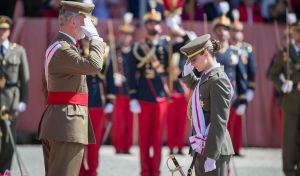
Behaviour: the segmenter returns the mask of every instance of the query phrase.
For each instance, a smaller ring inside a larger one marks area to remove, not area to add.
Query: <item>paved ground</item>
[[[235,165],[238,176],[283,176],[281,169],[281,158],[280,149],[252,148],[247,148],[249,149],[244,149],[242,153],[245,154],[245,157],[234,158],[231,163],[231,169],[233,170],[233,165]],[[139,167],[139,161],[138,148],[134,146],[131,151],[133,153],[130,155],[115,155],[113,147],[107,146],[102,146],[100,153],[100,160],[99,176],[138,176],[140,168]],[[26,166],[29,171],[29,176],[44,176],[44,171],[42,150],[40,145],[19,145],[18,148],[22,159]],[[163,157],[161,165],[162,176],[171,176],[166,165],[166,161],[168,154],[168,149],[164,147],[163,152]],[[191,157],[186,155],[182,156],[176,156],[177,159],[182,166],[185,171],[188,169],[191,159]],[[20,174],[16,160],[14,159],[12,171],[12,176],[19,176]],[[188,149],[189,148],[185,148],[184,152],[187,153]],[[177,172],[174,176],[180,176]],[[230,176],[237,176],[234,173]]]

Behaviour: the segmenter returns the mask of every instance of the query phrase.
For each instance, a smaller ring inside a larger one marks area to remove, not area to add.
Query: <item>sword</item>
[[[14,138],[13,137],[10,126],[11,122],[8,120],[4,120],[9,136],[14,150],[16,154],[17,162],[20,170],[21,176],[26,176],[30,175],[25,173],[28,173],[23,162],[22,161],[18,151],[17,150]],[[22,168],[22,164],[23,164],[25,172],[24,172]]]
[[[169,158],[168,158],[166,163],[169,170],[172,174],[172,176],[175,172],[179,171],[179,172],[181,176],[186,176],[183,170],[182,169],[182,168],[179,164],[177,160],[174,155],[170,155]],[[175,167],[174,169],[170,168],[168,162],[169,164],[169,160],[172,160],[175,166]]]

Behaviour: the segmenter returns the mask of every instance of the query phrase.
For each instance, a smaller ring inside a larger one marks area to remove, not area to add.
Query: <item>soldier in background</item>
[[[117,57],[115,61],[116,65],[114,76],[114,81],[116,88],[116,98],[115,103],[116,107],[114,111],[113,121],[112,136],[112,142],[114,146],[117,153],[129,154],[131,145],[132,147],[133,139],[133,115],[129,107],[130,98],[129,95],[129,67],[130,59],[132,59],[131,51],[132,47],[132,42],[134,30],[134,26],[131,24],[132,18],[132,13],[126,13],[124,17],[124,24],[120,25],[119,30],[120,33],[118,37],[118,44],[116,52]]]
[[[170,154],[174,154],[177,148],[177,154],[183,154],[182,150],[184,146],[185,142],[185,132],[187,119],[186,118],[186,113],[187,101],[185,95],[186,93],[181,81],[177,78],[183,69],[185,62],[185,56],[178,50],[183,46],[191,39],[189,38],[195,38],[196,34],[190,31],[185,32],[181,26],[181,18],[178,14],[174,13],[170,13],[167,17],[166,22],[170,32],[170,40],[168,44],[169,53],[168,53],[171,58],[169,61],[168,78],[169,76],[169,87],[171,95],[168,106],[167,115],[167,144],[170,150]]]
[[[132,59],[130,59],[130,66],[129,75],[130,88],[129,92],[131,100],[130,101],[130,109],[133,113],[138,114],[138,120],[139,136],[138,138],[140,150],[141,172],[141,176],[160,176],[160,167],[162,143],[162,136],[166,118],[168,89],[167,80],[167,75],[166,71],[167,67],[168,54],[167,43],[168,45],[167,37],[162,37],[161,35],[162,29],[160,24],[161,22],[161,14],[155,10],[155,5],[153,5],[152,10],[144,15],[145,28],[147,33],[144,39],[134,44],[132,51]]]
[[[115,90],[114,85],[113,74],[112,59],[107,46],[104,55],[103,69],[99,72],[93,75],[87,75],[86,79],[88,88],[88,108],[95,137],[96,141],[96,144],[91,144],[87,145],[85,149],[85,153],[81,167],[79,176],[92,176],[97,175],[97,170],[99,163],[99,150],[104,139],[103,138],[106,131],[106,126],[110,120],[108,115],[112,113],[114,108]],[[86,38],[81,41],[81,45],[82,53],[84,57],[89,57],[89,43],[87,38]]]
[[[235,129],[237,119],[241,117],[245,112],[247,104],[246,93],[248,87],[247,85],[246,70],[240,58],[240,51],[237,47],[230,45],[229,41],[230,37],[230,30],[231,24],[230,19],[223,15],[213,21],[213,30],[217,39],[221,42],[221,49],[217,52],[216,56],[217,60],[220,64],[224,66],[224,70],[228,77],[234,89],[235,93],[233,97],[230,112],[230,116],[228,124],[228,130],[233,139],[236,133],[234,129]],[[239,152],[234,154],[239,155]],[[223,2],[222,4],[227,2]]]
[[[4,119],[1,119],[2,113],[7,113],[10,117],[10,127],[15,139],[16,131],[16,126],[18,113],[26,110],[26,106],[28,102],[28,91],[29,71],[25,49],[21,46],[15,43],[9,41],[10,32],[10,28],[12,24],[12,20],[6,16],[0,16],[0,109],[0,148],[0,173],[4,173],[6,170],[10,170],[12,160],[14,151],[5,123]]]
[[[298,175],[300,171],[299,170],[299,143],[300,137],[299,133],[300,115],[300,110],[299,106],[300,102],[300,21],[299,21],[291,26],[291,40],[294,43],[289,43],[286,47],[278,52],[274,61],[269,71],[269,76],[277,90],[282,93],[282,103],[281,103],[283,111],[283,133],[282,150],[283,166],[283,170],[286,176],[291,176]]]
[[[254,54],[252,45],[243,41],[244,39],[243,29],[243,25],[239,20],[239,14],[238,10],[233,10],[232,13],[233,13],[234,21],[231,25],[231,44],[239,49],[240,58],[245,71],[242,75],[242,77],[237,78],[245,81],[242,81],[247,83],[247,88],[246,95],[247,103],[250,103],[253,99],[255,87],[255,72],[256,68]],[[236,155],[240,155],[240,150],[242,146],[243,130],[243,126],[242,115],[240,118],[236,118],[233,126],[233,130],[231,134],[234,150]]]

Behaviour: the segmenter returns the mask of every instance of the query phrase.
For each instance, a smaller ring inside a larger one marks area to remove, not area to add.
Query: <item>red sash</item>
[[[88,106],[88,95],[87,93],[73,92],[48,92],[47,100],[47,104],[58,104],[75,105]]]

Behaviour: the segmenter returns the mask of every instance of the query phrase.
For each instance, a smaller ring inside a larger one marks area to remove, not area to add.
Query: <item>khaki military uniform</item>
[[[88,112],[88,107],[79,105],[72,104],[68,105],[54,104],[48,104],[44,112],[39,127],[39,138],[43,144],[43,148],[46,171],[46,175],[64,176],[71,175],[78,175],[84,149],[84,145],[95,142],[92,128]],[[80,55],[78,49],[69,37],[62,33],[60,33],[54,41],[53,43],[57,42],[61,47],[58,48],[53,55],[48,65],[46,74],[47,80],[47,88],[48,92],[69,92],[86,93],[88,92],[86,80],[86,75],[95,74],[99,72],[102,68],[103,62],[103,58],[105,47],[105,43],[97,40],[90,40],[90,54],[88,58],[85,58]]]
[[[7,111],[11,119],[11,123],[10,127],[14,137],[15,137],[18,111],[18,106],[20,101],[27,104],[28,100],[28,88],[29,72],[26,53],[23,47],[15,43],[9,43],[9,47],[5,54],[3,55],[0,54],[0,106],[2,110]],[[13,155],[13,149],[11,141],[9,138],[6,126],[4,120],[0,119],[0,143],[2,143],[0,147],[0,172],[3,173],[6,169],[10,169],[12,159]]]
[[[200,100],[202,108],[204,113],[205,121],[206,125],[211,124],[209,130],[205,147],[203,156],[198,154],[195,163],[195,168],[196,176],[205,175],[222,176],[227,175],[228,170],[227,170],[230,158],[234,153],[230,136],[227,130],[227,125],[229,117],[230,102],[231,96],[231,86],[229,80],[224,71],[223,67],[218,67],[211,70],[208,74],[203,75],[201,79],[197,78],[193,73],[186,76],[181,79],[192,91],[200,80]],[[207,157],[216,160],[216,169],[210,172],[204,173],[204,163]]]
[[[282,148],[283,152],[283,168],[284,172],[287,176],[294,175],[300,175],[300,169],[299,171],[300,163],[299,155],[300,149],[299,145],[300,139],[300,90],[300,55],[296,51],[293,45],[290,45],[290,51],[289,53],[290,59],[288,59],[286,49],[283,50],[278,53],[269,71],[269,76],[278,91],[281,92],[281,87],[283,83],[279,75],[284,75],[287,80],[287,72],[290,76],[290,79],[294,85],[293,89],[290,93],[282,94],[282,101],[281,103],[283,110],[284,119]],[[296,165],[298,169],[294,169]]]

